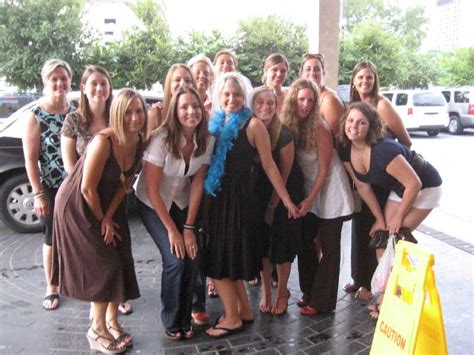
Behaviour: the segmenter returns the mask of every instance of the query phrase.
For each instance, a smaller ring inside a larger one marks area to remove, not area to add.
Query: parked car
[[[346,104],[346,107],[350,100],[350,85],[338,85],[337,90],[337,94],[344,104],[345,106]]]
[[[28,103],[38,99],[38,96],[30,94],[3,93],[0,96],[0,127],[3,121],[16,111]]]
[[[34,212],[33,205],[33,192],[26,173],[21,137],[25,126],[25,117],[40,102],[41,98],[25,105],[8,118],[0,129],[0,218],[4,224],[13,230],[21,233],[38,232],[42,229],[39,219]],[[163,94],[159,92],[149,91],[141,91],[148,105],[152,104],[163,99]],[[79,92],[71,92],[68,97],[72,100],[79,100]]]
[[[437,136],[441,130],[446,129],[449,123],[448,106],[446,101],[440,93],[424,90],[393,90],[381,92],[392,104],[402,119],[403,122],[408,131],[426,131],[429,136]]]
[[[448,103],[450,120],[448,127],[448,131],[452,134],[461,134],[465,128],[474,128],[474,87],[466,88],[447,88],[440,91]]]

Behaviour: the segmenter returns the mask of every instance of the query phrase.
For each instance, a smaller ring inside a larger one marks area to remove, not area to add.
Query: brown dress
[[[123,200],[112,218],[119,226],[119,232],[122,239],[116,240],[117,246],[105,245],[100,229],[100,223],[90,210],[81,193],[81,186],[85,154],[76,164],[71,173],[64,181],[58,191],[54,213],[53,240],[53,266],[52,281],[53,285],[59,285],[61,295],[81,300],[93,302],[108,302],[119,303],[140,297],[134,266],[134,262],[132,254],[130,232],[126,212],[126,199]],[[111,145],[110,154],[105,164],[97,189],[102,209],[105,213],[118,188],[122,187],[121,176],[121,170],[113,152],[111,138],[107,136]],[[123,174],[128,177],[134,174],[140,164],[142,149],[141,139],[139,140],[135,161],[131,169]]]

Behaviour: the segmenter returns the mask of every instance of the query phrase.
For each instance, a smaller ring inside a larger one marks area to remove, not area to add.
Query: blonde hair
[[[281,115],[282,123],[288,127],[294,135],[296,148],[297,147],[301,148],[308,152],[316,149],[318,142],[318,132],[322,121],[320,112],[319,99],[319,90],[315,83],[311,80],[302,78],[294,81],[290,87],[289,91],[285,98]],[[306,119],[302,120],[298,115],[298,92],[303,89],[310,89],[314,94],[314,105]]]
[[[247,108],[251,109],[252,102],[253,90],[249,79],[243,75],[239,73],[235,72],[229,72],[225,73],[218,77],[214,87],[212,101],[213,99],[212,108],[212,112],[211,117],[220,107],[219,103],[219,99],[222,92],[226,83],[229,82],[231,86],[244,96],[244,104]]]
[[[140,132],[142,139],[146,136],[146,130],[148,118],[145,100],[143,98],[138,92],[134,90],[129,88],[125,88],[120,91],[114,98],[111,105],[110,112],[110,126],[115,134],[120,145],[124,145],[126,142],[126,133],[124,127],[126,112],[130,105],[133,100],[137,98],[140,100],[144,112],[145,120],[144,124]]]
[[[282,128],[282,124],[278,116],[276,108],[275,113],[270,124],[269,129],[269,133],[271,141],[271,147],[272,151],[274,150],[278,141]],[[266,92],[270,92],[273,96],[275,101],[275,105],[278,106],[277,95],[273,89],[265,86],[262,86],[255,89],[254,91],[252,103],[252,108],[254,107],[256,100],[260,94]]]
[[[266,58],[264,65],[263,73],[262,78],[262,84],[266,85],[266,81],[267,77],[266,74],[267,70],[271,68],[273,66],[282,63],[286,66],[287,71],[289,71],[289,64],[287,59],[283,54],[277,53],[273,53]]]
[[[200,54],[196,55],[189,60],[188,60],[187,64],[189,68],[192,68],[195,64],[200,63],[205,63],[203,64],[209,65],[208,66],[210,70],[211,80],[212,82],[213,74],[213,64],[209,58],[203,54]]]
[[[41,71],[41,75],[43,82],[46,82],[52,74],[57,68],[64,68],[68,75],[69,79],[72,79],[72,71],[70,65],[66,62],[62,60],[58,59],[48,59],[43,66]]]

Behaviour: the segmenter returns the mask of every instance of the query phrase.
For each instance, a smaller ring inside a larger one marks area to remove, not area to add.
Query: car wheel
[[[450,121],[448,127],[448,131],[452,134],[453,134],[457,135],[462,133],[463,132],[463,128],[458,117],[455,115],[451,115],[450,117]]]
[[[17,232],[24,233],[33,233],[41,231],[42,227],[39,219],[34,212],[34,198],[32,188],[25,173],[20,175],[9,177],[2,185],[0,188],[0,216],[3,223],[8,227]]]
[[[428,130],[427,132],[428,136],[433,137],[437,136],[440,132],[439,130]]]

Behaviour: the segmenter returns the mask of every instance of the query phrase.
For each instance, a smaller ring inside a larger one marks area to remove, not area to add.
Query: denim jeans
[[[206,293],[207,289],[206,276],[204,272],[204,258],[198,256],[198,270],[196,280],[194,286],[193,295],[192,312],[206,312]],[[202,251],[205,246],[203,241],[204,237],[202,235],[198,235],[197,238],[199,249]]]
[[[171,254],[168,233],[165,227],[154,210],[150,208],[137,199],[137,206],[138,212],[148,232],[151,236],[160,251],[162,259],[161,300],[162,307],[161,312],[161,319],[163,324],[166,329],[172,329],[189,328],[191,321],[192,295],[198,269],[198,258],[193,260],[187,257],[181,259]],[[169,212],[171,217],[179,230],[182,232],[182,226],[185,221],[187,214],[187,208],[181,210],[174,203]]]

